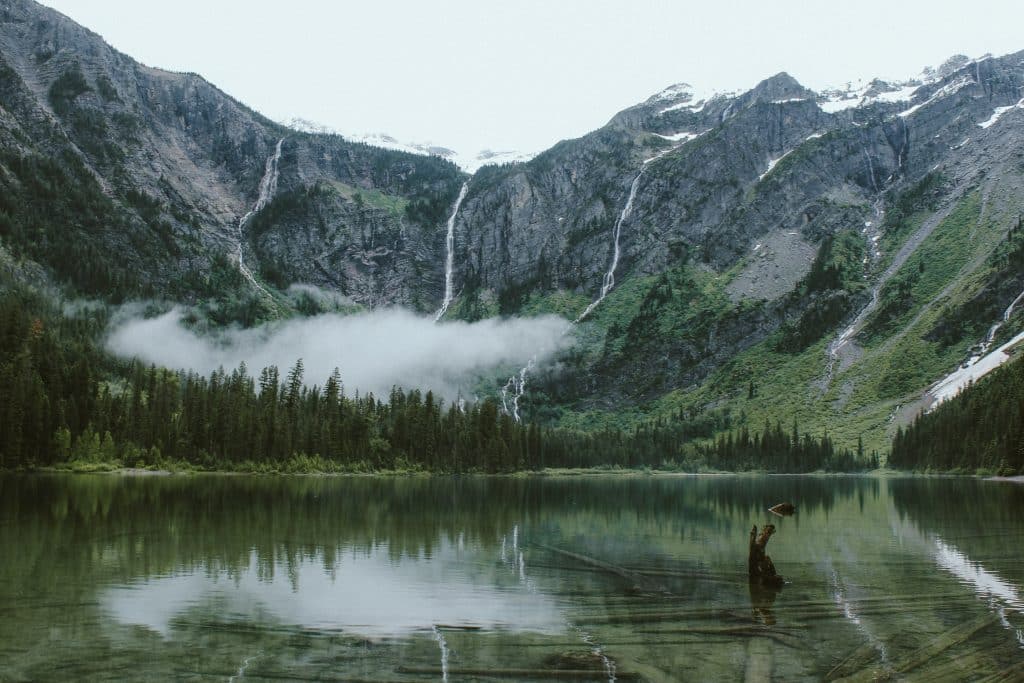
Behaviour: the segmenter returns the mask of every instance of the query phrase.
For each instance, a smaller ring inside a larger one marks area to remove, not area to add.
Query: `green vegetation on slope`
[[[830,440],[807,437],[764,449],[772,435],[751,437],[760,446],[738,458],[731,450],[711,451],[694,448],[685,437],[692,426],[685,422],[652,425],[630,432],[611,430],[586,434],[516,423],[488,399],[465,410],[439,401],[429,392],[393,390],[385,402],[372,395],[348,397],[337,371],[320,387],[305,384],[301,359],[282,379],[276,367],[265,368],[254,378],[243,366],[232,372],[217,371],[209,377],[115,362],[95,349],[106,318],[85,312],[81,322],[69,321],[48,302],[23,290],[9,289],[0,294],[0,319],[4,324],[0,344],[0,385],[7,388],[0,404],[0,468],[64,465],[82,469],[107,467],[114,463],[143,467],[180,463],[208,469],[316,471],[423,470],[437,472],[502,472],[549,467],[666,467],[693,469],[728,466],[777,470],[864,467],[864,462],[836,450]]]
[[[537,398],[536,415],[557,419],[561,425],[591,430],[609,427],[628,429],[681,415],[714,416],[715,428],[697,438],[710,439],[724,430],[755,429],[765,422],[796,420],[813,434],[827,435],[843,447],[886,452],[898,424],[893,420],[902,405],[915,400],[922,388],[957,366],[971,344],[976,343],[1024,284],[1016,281],[1024,254],[1024,233],[1011,226],[1007,240],[999,240],[1007,224],[983,214],[979,192],[962,199],[898,271],[881,293],[881,305],[869,320],[862,353],[840,367],[832,367],[827,349],[842,324],[867,302],[863,236],[856,230],[842,231],[824,240],[808,274],[780,304],[779,311],[794,311],[776,331],[717,365],[700,381],[612,411],[593,407],[578,412],[555,390]],[[704,287],[679,286],[687,280],[682,269],[657,277],[628,279],[613,291],[593,316],[592,324],[601,328],[581,337],[582,348],[572,351],[584,378],[588,368],[605,369],[600,360],[633,357],[656,366],[659,356],[670,353],[689,362],[681,350],[691,344],[691,364],[709,356],[708,330],[762,304],[729,302],[721,292],[729,276],[695,272],[688,279]],[[932,211],[938,177],[931,176],[892,201],[885,236],[894,251]],[[974,323],[943,325],[955,311],[978,317]],[[553,381],[564,386],[573,380],[559,377]],[[690,317],[679,316],[684,310],[699,313]],[[680,365],[664,366],[677,373]]]
[[[81,293],[118,301],[129,295],[146,296],[153,292],[139,272],[131,269],[123,259],[113,258],[100,245],[102,235],[117,235],[126,245],[144,258],[154,258],[167,249],[165,228],[137,224],[106,195],[78,158],[69,152],[53,158],[36,155],[22,155],[9,151],[0,151],[0,213],[0,237],[15,255],[28,257],[51,268]]]

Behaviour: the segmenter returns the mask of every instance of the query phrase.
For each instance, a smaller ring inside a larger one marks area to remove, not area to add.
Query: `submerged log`
[[[749,539],[748,574],[750,581],[758,583],[763,586],[781,587],[785,582],[784,578],[778,575],[771,558],[766,554],[766,546],[770,538],[775,532],[775,527],[771,524],[766,524],[758,535],[758,529],[756,525],[751,530]]]
[[[833,679],[851,683],[855,681],[874,681],[900,674],[904,674],[932,660],[946,651],[970,639],[979,631],[998,621],[998,617],[993,614],[986,614],[969,622],[960,624],[934,638],[926,644],[898,661],[888,664],[869,667],[844,678]]]
[[[466,676],[511,678],[520,680],[527,679],[551,679],[594,680],[596,673],[600,679],[606,677],[603,671],[599,672],[593,669],[573,670],[566,669],[496,668],[448,668],[446,673],[450,676]],[[395,669],[396,673],[441,676],[445,673],[440,667],[407,666],[400,666]],[[625,671],[615,671],[616,680],[637,680],[641,678],[637,673]]]
[[[1024,661],[1015,663],[1004,669],[996,673],[982,679],[977,683],[1007,683],[1016,682],[1024,679]]]
[[[620,577],[630,583],[629,588],[631,592],[646,593],[667,593],[665,587],[649,578],[620,566],[616,565],[584,555],[541,544],[540,547],[550,552],[572,559],[599,570]]]

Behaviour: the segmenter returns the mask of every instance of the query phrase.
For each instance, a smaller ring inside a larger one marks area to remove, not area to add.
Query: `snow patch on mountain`
[[[690,132],[680,132],[672,134],[665,135],[667,134],[654,133],[659,137],[666,140],[675,142],[684,141],[689,141],[698,137],[704,133]]]
[[[701,112],[707,104],[713,100],[737,96],[739,92],[731,92],[698,89],[687,83],[677,83],[657,93],[644,102],[643,106],[667,105],[660,108],[658,112],[658,116],[680,110],[685,110],[695,113]]]
[[[996,108],[995,109],[992,116],[987,120],[978,124],[979,127],[987,129],[996,123],[1006,113],[1014,109],[1024,109],[1024,98],[1023,98],[1015,104]]]
[[[843,87],[823,89],[819,94],[818,106],[827,113],[836,113],[877,103],[888,104],[911,101],[921,87],[937,83],[966,67],[978,65],[993,58],[990,53],[974,59],[961,55],[955,55],[938,67],[925,67],[920,74],[910,79],[889,82],[877,78],[863,85],[861,80],[856,87],[853,83],[846,83]],[[929,100],[907,110],[899,115],[905,118],[935,99],[952,94],[971,81],[965,76],[935,92]]]
[[[758,181],[763,181],[781,161],[805,143],[822,137],[824,133],[816,133],[807,137],[796,147],[787,151],[779,157],[770,160],[766,169],[759,177]]]
[[[969,76],[964,75],[937,90],[926,100],[903,111],[898,114],[901,118],[906,118],[912,115],[920,109],[942,98],[954,94],[963,88],[973,83],[973,79]]]
[[[835,113],[876,103],[895,103],[911,100],[916,92],[923,84],[919,81],[909,81],[898,83],[890,83],[874,80],[867,84],[855,89],[850,83],[844,89],[828,89],[821,92],[818,104],[821,109],[827,113]]]
[[[302,118],[292,118],[282,123],[288,127],[301,132],[324,135],[339,135],[350,141],[388,149],[426,156],[437,156],[451,161],[464,171],[471,174],[486,165],[499,165],[509,163],[525,162],[536,156],[536,152],[525,153],[517,150],[497,150],[485,149],[473,154],[466,154],[431,142],[421,143],[403,142],[385,133],[367,133],[355,134],[345,133],[331,127]]]
[[[970,360],[974,361],[964,365],[932,386],[928,393],[932,401],[929,411],[933,409],[939,404],[955,396],[963,389],[972,383],[977,381],[1012,358],[1015,347],[1024,341],[1024,333],[1020,333],[994,351],[980,358]]]

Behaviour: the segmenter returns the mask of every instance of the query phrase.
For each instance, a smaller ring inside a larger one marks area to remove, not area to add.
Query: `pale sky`
[[[875,77],[908,78],[958,52],[973,57],[1024,50],[1024,3],[1019,0],[847,0],[843,2],[787,0],[673,2],[666,0],[373,0],[360,2],[225,0],[177,0],[170,2],[127,0],[47,0],[43,1],[103,36],[113,46],[149,66],[199,73],[226,92],[275,120],[303,117],[348,133],[387,133],[403,141],[436,143],[470,154],[481,149],[535,151],[602,126],[613,114],[676,82],[688,82],[703,89],[729,90],[747,88],[778,71],[787,71],[814,90]]]

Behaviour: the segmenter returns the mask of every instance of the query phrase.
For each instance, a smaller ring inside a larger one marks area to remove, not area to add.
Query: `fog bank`
[[[541,363],[572,342],[566,334],[567,321],[554,316],[523,319],[490,319],[473,323],[455,322],[435,324],[432,319],[399,309],[381,310],[347,316],[328,314],[273,323],[246,330],[234,329],[220,331],[214,335],[200,335],[181,325],[186,310],[178,307],[165,314],[146,319],[134,315],[114,324],[106,344],[113,353],[170,368],[193,370],[206,375],[220,367],[230,371],[244,361],[252,375],[264,367],[276,364],[283,376],[300,357],[304,363],[306,383],[322,385],[335,367],[339,368],[348,394],[358,390],[386,397],[392,387],[429,389],[451,402],[461,393],[467,398],[474,379],[486,372],[522,366],[535,354]]]

